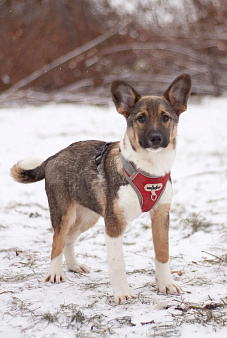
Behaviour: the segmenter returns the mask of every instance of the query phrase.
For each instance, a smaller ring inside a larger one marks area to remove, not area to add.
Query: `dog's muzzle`
[[[146,148],[156,149],[163,148],[167,147],[169,142],[168,141],[167,139],[161,132],[157,131],[153,131],[151,132],[150,132],[147,138],[147,142]]]
[[[162,133],[156,132],[149,135],[148,143],[150,146],[151,147],[156,149],[157,148],[161,147],[163,143],[163,138],[161,134]]]

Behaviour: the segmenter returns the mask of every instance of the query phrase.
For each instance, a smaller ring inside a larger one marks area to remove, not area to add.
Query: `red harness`
[[[171,182],[170,173],[168,173],[164,176],[159,177],[155,177],[151,176],[147,173],[137,169],[132,162],[130,162],[124,158],[121,153],[121,158],[123,166],[126,179],[133,188],[137,194],[140,204],[142,212],[146,212],[152,209],[159,199],[164,191],[166,187],[167,181],[170,180]],[[103,156],[108,146],[112,142],[104,144],[101,150],[95,158],[95,163],[99,172],[99,167]]]
[[[165,189],[167,182],[170,178],[170,173],[168,173],[164,176],[158,177],[153,177],[146,173],[135,168],[134,164],[128,161],[122,157],[122,161],[124,169],[126,179],[136,192],[139,199],[140,204],[142,212],[146,212],[153,208],[161,196]]]

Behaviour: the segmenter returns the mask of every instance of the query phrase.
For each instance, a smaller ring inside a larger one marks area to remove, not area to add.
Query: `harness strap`
[[[136,174],[138,173],[138,171],[131,162],[125,159],[122,155],[121,153],[121,158],[124,170],[127,172],[130,177],[130,178]]]
[[[99,164],[100,165],[101,164],[102,158],[106,150],[108,145],[112,143],[110,142],[106,142],[108,143],[105,143],[100,152],[95,158],[95,162],[98,169]]]

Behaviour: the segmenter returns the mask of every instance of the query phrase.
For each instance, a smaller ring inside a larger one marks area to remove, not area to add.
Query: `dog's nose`
[[[152,133],[149,138],[150,143],[152,147],[157,148],[161,146],[163,142],[163,138],[161,134],[157,132],[153,133]]]

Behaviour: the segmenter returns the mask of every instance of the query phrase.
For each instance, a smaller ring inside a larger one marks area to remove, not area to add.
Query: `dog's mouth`
[[[157,153],[163,150],[165,148],[160,147],[158,148],[147,148],[145,149],[152,153]]]

